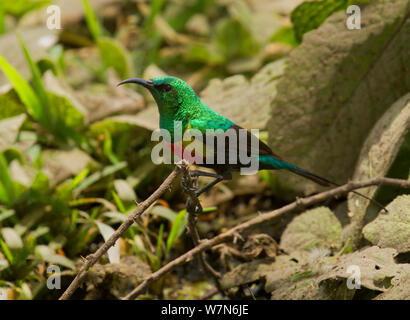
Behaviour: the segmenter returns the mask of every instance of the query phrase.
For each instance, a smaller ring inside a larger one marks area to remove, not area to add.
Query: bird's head
[[[166,76],[167,77],[159,77],[148,80],[137,78],[133,78],[125,80],[119,83],[119,85],[130,83],[136,83],[148,89],[158,105],[160,112],[167,112],[176,113],[180,109],[193,104],[200,100],[192,88],[185,82],[179,78]]]

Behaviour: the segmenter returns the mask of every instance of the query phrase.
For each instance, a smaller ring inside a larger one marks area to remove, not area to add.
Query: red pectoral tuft
[[[198,156],[196,156],[195,151],[195,150],[190,151],[186,149],[185,148],[183,144],[184,143],[175,143],[165,142],[166,147],[169,148],[174,155],[176,161],[180,161],[182,159],[186,160],[188,163],[193,164],[199,164],[203,163],[203,161],[202,157]]]

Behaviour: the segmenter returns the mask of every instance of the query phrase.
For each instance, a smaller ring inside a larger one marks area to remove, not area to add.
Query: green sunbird
[[[245,130],[227,118],[213,110],[201,101],[193,89],[185,82],[179,78],[166,76],[167,77],[159,77],[148,80],[137,78],[133,78],[122,81],[118,84],[134,83],[142,86],[149,90],[156,102],[158,106],[160,117],[160,128],[169,131],[171,138],[171,149],[175,143],[174,128],[174,122],[179,120],[182,125],[182,132],[192,129],[199,130],[204,136],[208,135],[207,130],[212,129],[216,130],[221,129],[226,132],[227,130],[232,129],[236,131]],[[275,153],[263,142],[258,139],[247,130],[246,147],[252,149],[249,145],[250,139],[257,139],[258,147],[256,150],[259,163],[259,170],[267,169],[272,170],[284,169],[304,177],[324,186],[328,186],[333,185],[338,186],[340,185],[287,162]],[[216,179],[199,190],[195,193],[198,195],[206,191],[217,183],[223,180],[228,180],[232,178],[232,172],[240,170],[243,166],[239,163],[234,164],[226,163],[216,163],[210,164],[203,161],[200,166],[212,168],[217,173],[214,174],[198,170],[192,171],[192,175],[213,177]],[[223,152],[229,154],[238,150],[238,146],[225,143],[222,147],[224,148]],[[353,192],[369,200],[373,200],[357,192]],[[217,150],[218,146],[214,149]]]

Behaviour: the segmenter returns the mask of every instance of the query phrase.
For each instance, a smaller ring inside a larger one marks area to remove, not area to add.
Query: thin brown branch
[[[131,212],[127,218],[101,247],[93,254],[88,255],[85,260],[77,275],[65,291],[60,298],[60,300],[66,300],[70,298],[76,290],[83,282],[87,272],[115,243],[119,238],[136,220],[139,216],[157,200],[168,190],[169,190],[172,184],[181,172],[181,167],[177,165],[172,172],[153,194],[143,202],[138,205],[136,209]]]
[[[183,167],[184,172],[182,177],[181,184],[183,189],[189,196],[186,206],[188,214],[188,229],[192,239],[194,246],[198,246],[201,240],[199,234],[198,230],[196,225],[197,215],[202,213],[202,207],[198,198],[195,193],[197,187],[195,181],[191,177],[187,166]],[[221,286],[219,280],[221,276],[220,273],[213,269],[213,267],[207,262],[205,252],[201,252],[199,256],[200,261],[203,267],[205,272],[213,278],[216,286],[219,292],[224,296],[226,295]]]
[[[160,269],[153,273],[148,277],[130,293],[122,299],[124,300],[133,299],[145,291],[152,282],[159,279],[177,267],[191,260],[196,255],[216,245],[229,240],[239,233],[252,228],[256,226],[267,222],[282,215],[290,212],[294,210],[311,206],[332,198],[340,196],[354,190],[375,185],[386,185],[404,188],[410,188],[410,181],[405,180],[381,177],[361,182],[350,182],[339,187],[304,198],[300,198],[293,202],[285,206],[267,213],[262,214],[223,233],[211,239],[202,240],[200,244],[167,264]]]

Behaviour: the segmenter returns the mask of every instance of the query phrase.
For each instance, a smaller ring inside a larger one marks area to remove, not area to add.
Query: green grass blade
[[[1,238],[0,241],[0,246],[2,249],[6,257],[10,264],[13,264],[14,260],[14,258],[11,252],[4,241]]]
[[[164,224],[161,224],[159,230],[157,242],[157,250],[156,265],[156,269],[158,269],[160,268],[162,253],[162,244],[163,236]]]
[[[10,65],[4,57],[0,56],[0,67],[3,71],[12,84],[19,97],[25,106],[27,111],[35,120],[39,121],[43,118],[42,109],[41,103],[36,94],[29,84],[27,82],[18,72],[14,67]]]
[[[49,104],[48,96],[42,81],[41,74],[41,73],[37,65],[32,59],[30,54],[25,44],[20,36],[18,36],[18,39],[30,69],[32,78],[31,80],[35,91],[39,99],[42,104],[43,110],[43,114],[46,115],[48,110]]]
[[[0,35],[4,33],[5,33],[5,10],[4,5],[2,1],[0,1]]]
[[[5,194],[3,195],[8,205],[12,205],[14,203],[15,199],[15,188],[14,183],[11,178],[9,173],[8,166],[7,162],[3,154],[3,153],[0,152],[0,184],[2,185],[2,189],[1,191]]]
[[[121,213],[126,213],[126,209],[123,203],[115,191],[112,191],[112,194],[117,207]]]
[[[166,250],[167,254],[169,253],[173,245],[178,238],[183,232],[186,226],[187,222],[187,214],[186,216],[187,211],[184,209],[179,212],[172,225],[167,241]]]
[[[104,135],[105,135],[104,143],[103,145],[103,149],[104,153],[110,161],[114,164],[116,164],[120,162],[120,161],[117,156],[113,153],[112,148],[112,139],[110,134],[108,130],[106,130]]]
[[[145,27],[146,31],[153,23],[155,18],[160,12],[162,8],[164,0],[152,0],[151,5],[151,9],[150,14],[147,20],[146,19]]]
[[[101,29],[100,24],[96,16],[95,15],[93,10],[88,0],[83,0],[83,6],[84,4],[86,22],[89,29],[94,40],[95,41],[97,42],[101,35]]]
[[[92,174],[86,178],[73,190],[75,194],[79,194],[80,193],[87,188],[101,179],[118,171],[122,170],[122,169],[127,167],[127,162],[120,162],[120,163],[113,165],[105,167],[103,170],[96,172]]]

